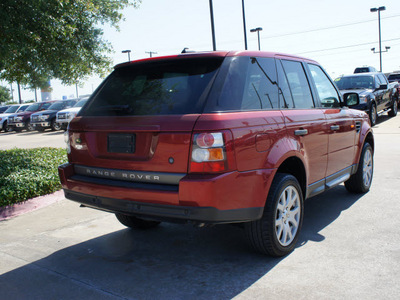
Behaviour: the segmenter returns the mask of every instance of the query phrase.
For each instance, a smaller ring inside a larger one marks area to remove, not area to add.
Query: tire
[[[373,158],[373,151],[371,146],[367,141],[363,147],[360,159],[358,166],[357,172],[350,177],[345,183],[345,186],[348,191],[354,193],[365,193],[369,191],[372,182],[374,165]]]
[[[304,210],[303,197],[301,189],[297,180],[294,176],[287,174],[282,174],[278,173],[273,180],[267,199],[262,219],[245,223],[245,230],[247,238],[255,250],[261,253],[276,257],[280,257],[288,254],[293,250],[296,245],[303,220]],[[288,196],[290,196],[291,200],[289,203]]]
[[[115,213],[116,217],[120,223],[128,227],[136,229],[149,229],[157,227],[160,223],[161,222],[144,220],[133,216],[123,215],[125,214]]]
[[[55,121],[55,119],[51,121],[51,130],[53,131],[57,131],[61,130],[61,125]]]
[[[35,130],[35,129],[30,122],[31,121],[27,121],[25,125],[25,129],[26,127],[27,131],[31,131],[30,132]]]
[[[371,125],[372,126],[374,126],[376,124],[377,118],[377,111],[376,106],[373,102],[371,105],[371,108],[369,113],[369,117]]]
[[[398,109],[397,100],[396,102],[393,98],[393,101],[392,106],[389,112],[388,113],[389,117],[393,117],[397,115]]]

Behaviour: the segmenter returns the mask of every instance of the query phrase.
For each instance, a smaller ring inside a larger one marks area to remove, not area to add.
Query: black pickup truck
[[[369,114],[370,120],[372,126],[376,124],[378,114],[388,110],[388,116],[392,117],[397,115],[397,102],[395,93],[396,89],[394,87],[395,83],[389,83],[384,74],[379,72],[372,72],[370,73],[362,73],[343,76],[335,79],[335,82],[340,91],[343,93],[355,92],[359,94],[360,103],[352,108],[363,110]]]

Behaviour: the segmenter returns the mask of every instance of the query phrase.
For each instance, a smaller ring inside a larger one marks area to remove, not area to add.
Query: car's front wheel
[[[266,203],[263,215],[261,219],[256,221],[245,223],[246,235],[252,246],[259,252],[277,257],[283,256],[293,251],[296,244],[303,221],[304,209],[302,190],[296,178],[289,174],[277,174],[274,179],[269,192]]]
[[[369,191],[372,182],[374,165],[373,156],[373,150],[370,144],[366,142],[363,147],[360,159],[358,166],[357,172],[350,177],[345,183],[345,186],[348,191],[354,193],[365,193]]]
[[[61,130],[61,126],[59,122],[58,124],[54,119],[51,123],[51,129],[52,131],[56,131]]]
[[[371,108],[369,113],[369,117],[371,125],[372,126],[374,126],[376,124],[377,118],[377,111],[376,106],[373,102],[371,105]]]
[[[35,129],[31,123],[30,121],[27,121],[25,126],[28,131],[34,131]]]
[[[394,98],[393,101],[392,106],[389,112],[388,113],[389,116],[392,117],[396,116],[398,111],[398,107],[397,102]]]
[[[136,229],[148,229],[156,227],[160,224],[160,222],[147,220],[141,219],[137,217],[133,216],[126,215],[118,213],[115,213],[116,217],[120,223],[128,227]]]

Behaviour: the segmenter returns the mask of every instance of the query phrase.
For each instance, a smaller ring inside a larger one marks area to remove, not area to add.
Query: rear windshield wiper
[[[106,111],[123,112],[132,113],[134,110],[131,106],[126,104],[127,105],[106,105],[98,107],[97,107],[93,110],[98,111]]]

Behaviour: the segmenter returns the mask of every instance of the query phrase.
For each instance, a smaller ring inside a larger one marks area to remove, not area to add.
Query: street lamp
[[[380,12],[386,10],[385,6],[381,6],[381,7],[376,8],[372,8],[371,7],[370,12],[378,12],[378,16],[379,34],[379,46],[380,64],[380,72],[382,72],[382,58],[381,41],[381,29],[380,16]]]
[[[245,12],[245,7],[244,0],[242,0],[242,12],[243,22],[244,32],[244,36],[245,50],[247,50],[247,38],[246,29]]]
[[[210,13],[211,27],[212,35],[213,51],[216,51],[216,46],[215,31],[214,20],[213,9],[213,5],[212,0],[209,0]]]
[[[151,55],[156,54],[157,54],[157,52],[151,51],[146,51],[144,52],[150,55],[150,57],[154,57]]]
[[[256,27],[258,28],[251,29],[250,32],[257,32],[258,38],[258,50],[260,50],[260,36],[259,32],[263,30],[261,27]]]
[[[130,61],[130,56],[131,50],[123,50],[122,53],[127,53],[128,55],[128,61]]]

